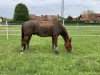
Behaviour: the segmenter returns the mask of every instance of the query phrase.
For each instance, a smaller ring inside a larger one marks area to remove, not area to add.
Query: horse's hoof
[[[57,51],[55,51],[55,54],[57,55],[61,54]]]
[[[23,52],[20,53],[21,55],[25,53]]]

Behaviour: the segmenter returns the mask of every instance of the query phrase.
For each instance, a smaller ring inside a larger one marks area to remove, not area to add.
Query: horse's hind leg
[[[29,50],[29,45],[30,41],[32,35],[31,34],[28,38],[27,45],[28,47],[27,47]]]
[[[22,48],[21,49],[22,51],[26,49],[25,48],[24,40],[23,39],[25,38],[22,38],[22,42],[21,46]]]
[[[28,48],[28,44],[27,44],[29,36],[28,38],[28,36],[24,36],[22,42],[22,50],[27,50]]]

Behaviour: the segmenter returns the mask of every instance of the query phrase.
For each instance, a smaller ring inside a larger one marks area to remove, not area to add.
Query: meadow
[[[56,55],[52,52],[51,47],[52,46],[51,39],[50,37],[45,37],[33,36],[32,37],[30,44],[30,49],[23,54],[22,55],[20,50],[21,48],[21,38],[20,33],[21,35],[20,28],[22,26],[9,26],[9,38],[7,41],[6,36],[6,32],[5,27],[1,27],[0,25],[0,75],[100,75],[100,26],[93,26],[95,27],[89,26],[78,26],[80,27],[74,26],[66,26],[66,28],[69,33],[70,37],[72,37],[72,41],[73,51],[71,54],[67,52],[67,51],[64,46],[64,42],[61,36],[59,36],[58,46],[58,50],[60,53],[60,55]],[[12,35],[13,34],[15,35]]]

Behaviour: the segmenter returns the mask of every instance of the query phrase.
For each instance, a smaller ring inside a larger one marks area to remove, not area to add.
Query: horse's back
[[[50,21],[43,21],[39,22],[39,21],[30,20],[30,21],[25,22],[22,27],[23,28],[25,33],[28,34],[35,34],[39,36],[45,36],[43,37],[48,36],[59,35],[62,30],[62,28],[63,28],[59,22],[58,23],[54,23]]]

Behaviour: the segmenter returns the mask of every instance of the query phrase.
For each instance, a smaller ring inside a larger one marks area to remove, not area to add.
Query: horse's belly
[[[34,34],[42,37],[47,37],[52,35],[52,30],[47,28],[42,28],[44,27],[40,28],[37,28],[34,32]]]
[[[46,31],[42,32],[41,30],[41,32],[37,32],[34,34],[42,37],[48,37],[52,35],[52,34]]]
[[[39,35],[37,36],[45,37],[49,37],[51,35],[45,35],[41,34],[43,35]]]
[[[36,33],[34,34],[42,37],[47,37],[52,36],[48,34],[44,34]]]

